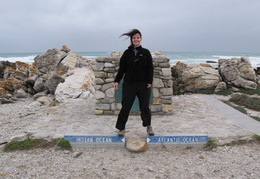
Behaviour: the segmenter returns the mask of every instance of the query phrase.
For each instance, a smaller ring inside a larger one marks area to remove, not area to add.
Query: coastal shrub
[[[209,139],[206,146],[210,149],[217,148],[217,145],[214,140],[210,139]]]
[[[236,94],[238,95],[233,95],[229,100],[229,101],[241,106],[245,106],[245,107],[256,111],[260,111],[260,98],[252,97],[250,97],[246,95],[242,95]]]
[[[249,116],[252,118],[259,122],[260,122],[260,117],[254,116]]]
[[[204,89],[200,89],[195,92],[195,93],[204,94],[214,94],[215,87],[211,87],[211,88]]]
[[[72,151],[72,147],[70,143],[68,143],[70,142],[62,138],[58,143],[57,145],[62,149]]]
[[[30,140],[18,141],[11,142],[6,144],[4,148],[4,152],[8,152],[20,150],[26,150],[38,148],[47,148],[52,147],[56,145],[57,141],[53,140],[54,141],[48,141],[41,139],[34,139]]]
[[[228,89],[222,91],[216,92],[215,91],[215,87],[211,87],[213,88],[203,89],[198,90],[194,93],[205,94],[213,94],[225,96],[231,95],[233,93]]]
[[[27,150],[32,148],[33,146],[34,141],[32,140],[25,140],[23,141],[15,142],[11,142],[5,145],[4,150],[6,152],[8,152],[18,150]]]
[[[248,95],[256,95],[254,94],[260,95],[260,86],[258,86],[257,89],[241,89],[240,92]]]
[[[225,90],[217,92],[214,92],[214,94],[225,96],[231,95],[233,93],[228,89]]]
[[[260,136],[256,134],[255,133],[252,137],[252,139],[256,140],[260,140]]]

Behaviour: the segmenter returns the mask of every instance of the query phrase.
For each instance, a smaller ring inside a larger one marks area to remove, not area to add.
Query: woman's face
[[[132,39],[132,44],[133,44],[135,48],[140,46],[140,44],[142,40],[142,39],[139,33],[138,33],[134,35],[133,34],[131,41]]]

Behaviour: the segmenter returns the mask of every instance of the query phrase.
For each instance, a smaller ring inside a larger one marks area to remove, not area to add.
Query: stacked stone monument
[[[113,87],[114,83],[114,79],[116,75],[119,68],[119,63],[121,55],[120,53],[112,53],[110,57],[98,57],[96,60],[96,64],[94,68],[95,78],[95,88],[96,92],[95,95],[96,101],[95,114],[104,115],[117,115],[121,108],[121,102],[116,102],[115,91]],[[160,51],[152,53],[154,69],[154,79],[152,89],[152,95],[151,106],[150,104],[152,114],[163,115],[168,115],[172,114],[172,81],[171,70],[170,66],[169,59],[164,56]],[[137,114],[140,112],[131,112],[131,114]]]

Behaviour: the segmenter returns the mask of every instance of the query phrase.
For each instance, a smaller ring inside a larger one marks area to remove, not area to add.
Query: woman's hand
[[[116,90],[120,89],[118,87],[118,82],[115,82],[114,85],[114,89]]]
[[[150,88],[152,85],[148,83],[147,86],[147,88]]]

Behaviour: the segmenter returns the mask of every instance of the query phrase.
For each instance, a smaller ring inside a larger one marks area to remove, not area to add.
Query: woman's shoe
[[[124,136],[125,132],[125,130],[119,130],[118,135],[120,137]]]
[[[152,126],[147,126],[147,132],[149,136],[154,136],[154,132],[152,128]]]

